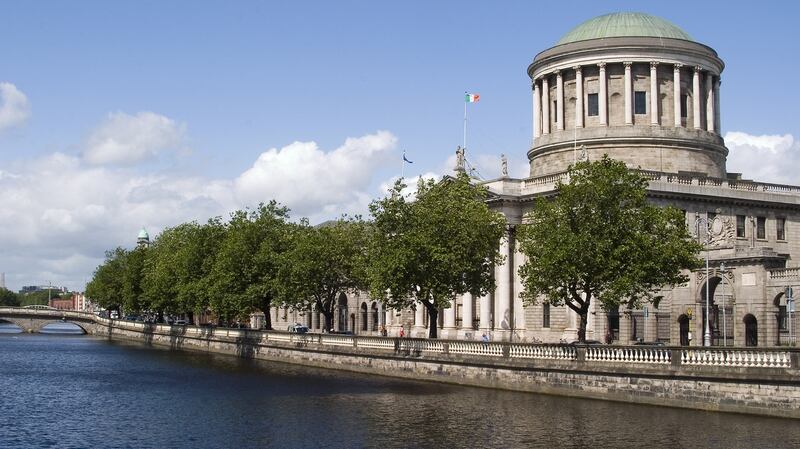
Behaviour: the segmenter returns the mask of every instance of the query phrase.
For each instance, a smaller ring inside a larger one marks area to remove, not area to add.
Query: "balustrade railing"
[[[597,345],[586,346],[585,361],[597,361],[608,362],[631,363],[671,364],[671,350],[664,347],[659,347],[633,346],[629,347]]]
[[[792,366],[791,355],[790,351],[781,351],[737,349],[704,348],[702,349],[681,349],[681,364],[686,365],[740,367],[775,368],[789,368]]]
[[[485,342],[487,343],[472,341],[449,341],[449,354],[457,354],[498,357],[503,356],[503,347],[501,344]]]
[[[512,358],[543,359],[558,360],[575,360],[577,356],[577,351],[575,346],[538,344],[537,345],[521,344],[510,344],[509,355]]]

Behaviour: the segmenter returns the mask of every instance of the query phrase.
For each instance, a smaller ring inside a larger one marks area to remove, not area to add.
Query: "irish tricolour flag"
[[[479,94],[475,94],[465,93],[465,101],[468,103],[473,103],[478,102],[480,97]]]

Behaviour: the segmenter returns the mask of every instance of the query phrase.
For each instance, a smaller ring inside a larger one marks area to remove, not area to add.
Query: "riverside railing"
[[[745,368],[777,368],[800,369],[800,350],[783,348],[744,348],[595,345],[576,345],[506,342],[488,342],[457,340],[441,340],[331,334],[300,334],[284,332],[197,326],[157,324],[102,318],[89,312],[67,311],[39,308],[0,307],[0,319],[4,316],[57,319],[70,319],[91,320],[98,324],[118,329],[140,332],[148,332],[192,338],[215,338],[248,342],[253,344],[307,347],[313,345],[335,349],[344,349],[350,352],[379,353],[419,357],[428,355],[510,360],[550,360],[587,363],[658,365]]]

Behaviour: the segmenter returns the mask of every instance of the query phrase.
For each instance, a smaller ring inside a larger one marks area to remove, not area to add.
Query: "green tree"
[[[273,200],[267,204],[260,204],[256,210],[234,212],[225,227],[224,236],[219,245],[207,282],[211,293],[211,306],[221,319],[244,318],[255,309],[263,311],[266,319],[266,328],[271,330],[270,309],[279,296],[277,279],[279,258],[286,249],[288,230],[288,210]]]
[[[596,299],[606,311],[622,304],[637,309],[643,301],[658,300],[657,293],[662,287],[684,283],[689,279],[684,271],[701,266],[696,254],[703,248],[691,239],[682,212],[671,207],[661,208],[649,203],[646,196],[647,180],[639,173],[629,170],[624,163],[605,157],[595,162],[581,162],[570,168],[567,182],[557,183],[557,196],[552,199],[539,198],[518,232],[518,242],[528,261],[518,269],[524,285],[523,297],[530,305],[540,300],[554,306],[566,305],[580,316],[578,339],[585,342],[587,318],[591,302]]]
[[[186,313],[193,324],[195,313],[201,313],[209,308],[211,296],[208,281],[218,249],[224,235],[224,228],[220,218],[216,217],[201,225],[195,222],[186,223],[164,230],[155,240],[148,251],[142,282],[146,308],[155,311],[171,313]]]
[[[499,251],[500,240],[504,236],[506,223],[502,215],[490,210],[486,204],[487,192],[484,187],[473,185],[464,173],[455,178],[447,178],[439,182],[419,180],[415,201],[408,200],[402,193],[405,185],[399,180],[386,198],[372,202],[370,207],[375,227],[370,252],[369,275],[372,295],[381,298],[386,306],[398,309],[425,306],[429,315],[429,338],[437,338],[437,320],[439,308],[448,308],[451,301],[458,295],[470,292],[475,295],[481,295],[495,288],[492,277],[493,265],[504,260]]]
[[[337,301],[341,294],[366,288],[366,255],[368,244],[370,226],[358,217],[352,218],[344,218],[313,227],[304,222],[293,228],[289,249],[281,260],[279,282],[284,303],[296,309],[309,311],[313,307],[324,316],[324,329],[332,330],[334,313]]]
[[[123,270],[121,300],[121,306],[125,313],[137,313],[148,307],[143,294],[143,287],[142,282],[144,274],[145,263],[149,249],[144,246],[138,246],[132,250],[126,251],[123,260]]]
[[[60,290],[51,288],[32,292],[24,293],[17,296],[21,306],[40,305],[49,305],[49,299],[53,299],[60,298],[62,293]]]
[[[13,306],[15,307],[20,305],[19,296],[15,293],[9,290],[4,288],[0,288],[0,306]]]
[[[110,251],[107,251],[105,261],[97,267],[90,282],[86,285],[86,296],[91,299],[94,303],[106,309],[119,311],[122,304],[123,281],[125,274],[126,261],[128,252],[122,246]]]

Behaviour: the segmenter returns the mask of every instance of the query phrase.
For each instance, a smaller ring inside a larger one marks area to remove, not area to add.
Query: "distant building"
[[[137,245],[141,246],[142,247],[147,247],[151,244],[150,243],[149,235],[145,228],[143,227],[140,231],[137,237]]]
[[[61,310],[76,310],[76,299],[75,294],[67,297],[61,297],[53,298],[49,300],[48,305],[53,308]]]

